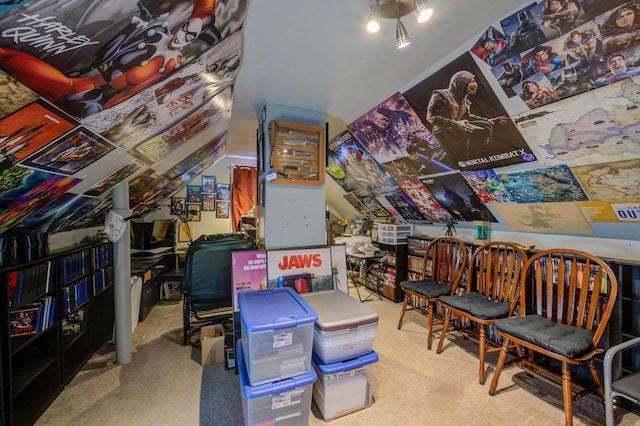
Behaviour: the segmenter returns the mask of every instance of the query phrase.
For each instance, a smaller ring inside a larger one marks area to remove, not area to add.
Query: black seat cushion
[[[451,285],[442,284],[431,280],[417,280],[413,281],[404,281],[399,284],[403,290],[417,293],[429,298],[438,298],[441,296],[450,294],[452,289]]]
[[[563,324],[559,324],[537,315],[529,315],[522,317],[508,318],[495,323],[497,329],[526,341],[533,343],[551,351],[560,354],[569,358],[576,358],[588,352],[593,349],[593,334],[589,331],[576,327]]]
[[[509,313],[510,303],[506,302],[499,303],[488,299],[484,296],[476,292],[471,292],[458,296],[442,296],[440,300],[451,307],[470,314],[481,319],[493,319],[506,317]]]

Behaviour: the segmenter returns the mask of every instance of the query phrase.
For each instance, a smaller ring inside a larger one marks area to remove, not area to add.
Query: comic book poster
[[[105,192],[110,190],[122,181],[141,169],[143,165],[136,159],[121,167],[113,173],[94,185],[83,193],[83,195],[94,197],[102,196]]]
[[[45,208],[41,208],[32,212],[18,223],[11,228],[13,232],[20,233],[39,232],[46,233],[53,222],[61,213],[66,211],[65,206],[78,196],[70,193],[65,193],[50,201]]]
[[[536,7],[536,3],[533,3],[520,10],[515,13],[504,18],[500,22],[503,32],[508,39],[512,54],[516,54],[532,48],[546,41],[554,35],[546,34],[536,18],[539,14],[535,14],[532,10]]]
[[[389,216],[386,210],[372,194],[366,191],[362,191],[354,193],[355,195],[370,212],[373,216],[381,218],[385,218]]]
[[[86,226],[90,223],[98,220],[106,209],[110,207],[110,202],[97,198],[93,198],[77,196],[70,202],[62,207],[53,220],[48,229],[48,233],[54,233],[78,229]]]
[[[143,142],[131,151],[132,154],[138,156],[149,164],[153,164],[177,149],[182,145],[211,127],[219,121],[230,117],[232,103],[231,88],[217,95],[204,105],[184,119],[161,134]]]
[[[422,213],[416,205],[407,195],[400,191],[396,192],[385,196],[386,200],[390,203],[403,219],[406,223],[423,224],[433,223],[433,219]]]
[[[347,193],[349,194],[344,194],[343,196],[354,208],[360,214],[366,217],[367,216],[371,215],[371,213],[354,193]]]
[[[640,202],[640,163],[636,160],[621,161],[597,164],[593,165],[571,167],[591,201]]]
[[[499,176],[505,187],[517,203],[553,202],[572,201],[589,201],[576,178],[569,167],[565,165],[559,165],[557,166],[543,167],[520,171],[500,173]]]
[[[511,56],[510,44],[505,35],[495,28],[490,25],[470,50],[474,54],[484,62],[493,67],[494,66],[500,64]]]
[[[498,203],[494,205],[497,211],[512,230],[517,231],[543,233],[584,234],[593,234],[592,229],[581,213],[576,203],[572,202],[555,202],[556,203],[510,204],[504,204]]]
[[[406,100],[400,93],[396,93],[357,120],[346,126],[358,141],[391,177],[395,179],[425,175],[452,170],[453,163],[451,159],[447,157],[447,152],[429,132]]]
[[[52,174],[37,170],[13,166],[0,174],[0,230],[9,228],[63,194],[82,181],[70,177]]]
[[[440,204],[444,208],[449,212],[454,220],[459,221],[475,221],[473,220],[498,222],[493,215],[472,189],[460,173],[453,173],[446,175],[442,175],[435,177],[421,179],[422,182],[433,196]]]
[[[535,157],[520,134],[483,75],[470,53],[465,53],[406,92],[404,96],[442,148],[447,152],[447,158],[460,170],[474,170],[492,168],[526,162],[534,161]]]
[[[450,216],[449,212],[440,205],[440,204],[418,178],[410,178],[412,179],[399,180],[398,183],[403,191],[411,201],[413,201],[423,215],[430,219],[431,222],[441,223],[445,222]]]
[[[16,164],[57,138],[68,132],[76,126],[77,122],[64,114],[54,111],[51,106],[41,100],[36,101],[22,108],[0,121],[0,152],[5,157],[0,164],[0,169],[4,170],[11,164]]]
[[[26,86],[4,72],[0,70],[0,118],[3,118],[37,99],[38,95]]]
[[[461,173],[476,194],[480,198],[483,203],[496,202],[509,203],[516,202],[507,190],[497,173],[492,169],[485,169],[487,170],[467,171]]]
[[[386,221],[391,221],[391,217],[394,221],[393,223],[403,224],[407,222],[402,216],[399,212],[396,207],[387,196],[377,195],[376,199],[380,204],[386,211],[389,217]]]
[[[214,2],[177,1],[161,3],[117,1],[106,4],[92,0],[81,0],[72,2],[44,1],[36,2],[27,9],[17,8],[4,13],[0,21],[4,36],[0,41],[3,56],[12,60],[3,60],[4,71],[18,79],[28,80],[29,87],[73,116],[82,118],[112,107],[163,80],[175,71],[184,67],[200,55],[242,27],[246,5],[246,1]],[[31,28],[27,37],[23,32],[24,28]],[[55,26],[56,31],[45,30]]]
[[[350,132],[344,131],[330,142],[328,154],[333,165],[327,168],[327,172],[335,179],[337,183],[343,185],[346,192],[350,192],[363,189],[373,193],[383,193],[398,186],[395,182],[362,145],[355,140]]]
[[[44,149],[23,161],[24,165],[63,174],[72,175],[90,165],[103,157],[114,149],[114,146],[89,130],[79,127],[56,141],[50,144]]]

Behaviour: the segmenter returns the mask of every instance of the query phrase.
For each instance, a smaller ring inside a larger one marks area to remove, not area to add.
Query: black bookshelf
[[[106,328],[113,330],[113,268],[110,244],[87,244],[57,251],[27,263],[0,268],[2,282],[0,310],[3,326],[0,331],[1,389],[0,424],[33,424],[49,406],[106,339]],[[105,284],[100,294],[94,294],[94,278],[100,269],[107,269],[104,275]],[[109,253],[109,260],[100,265],[92,261],[94,253],[105,250]]]

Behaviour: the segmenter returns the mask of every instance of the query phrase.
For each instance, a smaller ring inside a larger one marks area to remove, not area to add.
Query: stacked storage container
[[[377,313],[343,292],[336,290],[329,290],[301,295],[316,312],[318,316],[313,333],[313,366],[319,378],[313,387],[313,399],[326,421],[370,406],[373,401],[374,376],[371,365],[379,359],[373,349],[373,345],[377,331],[378,317]]]
[[[240,373],[244,419],[246,425],[273,424],[280,426],[285,425],[307,425],[311,406],[312,387],[317,377],[311,366],[314,324],[318,317],[312,308],[291,288],[269,290],[240,293],[238,299],[241,322],[241,338],[237,343],[238,365]]]

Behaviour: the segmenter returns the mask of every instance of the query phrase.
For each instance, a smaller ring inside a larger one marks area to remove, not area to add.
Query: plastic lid
[[[301,296],[311,307],[317,313],[318,317],[316,324],[316,328],[326,332],[340,330],[354,326],[372,324],[378,322],[378,316],[377,312],[345,293],[339,290],[328,290],[318,292],[306,293]]]
[[[308,385],[314,383],[317,379],[317,375],[312,368],[309,373],[255,386],[251,386],[250,383],[242,350],[241,338],[236,341],[236,351],[241,387],[244,394],[247,398],[256,398],[280,393]]]
[[[376,352],[373,351],[368,354],[347,360],[328,364],[324,364],[314,351],[312,357],[312,361],[323,374],[334,374],[355,369],[360,368],[378,361],[378,356]]]
[[[293,289],[286,287],[275,289],[245,292],[238,294],[238,303],[242,321],[249,332],[269,331],[295,327],[309,323],[314,323],[318,317],[316,313]]]

